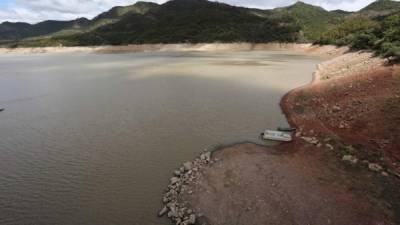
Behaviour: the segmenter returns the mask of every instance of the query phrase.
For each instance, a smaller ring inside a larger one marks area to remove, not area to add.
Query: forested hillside
[[[91,20],[83,18],[71,21],[47,21],[33,25],[25,23],[12,23],[6,22],[0,25],[0,43],[6,42],[8,46],[16,47],[21,46],[39,46],[114,45],[152,43],[188,43],[211,42],[253,42],[257,43],[274,42],[314,42],[323,44],[349,45],[358,49],[373,49],[386,56],[399,56],[399,18],[400,2],[385,0],[379,0],[356,12],[348,12],[340,10],[328,11],[323,8],[299,2],[287,7],[267,10],[238,7],[216,2],[204,0],[172,0],[160,5],[147,2],[138,2],[133,5],[122,7],[115,7],[106,12],[102,13]]]
[[[341,46],[346,45],[350,46],[355,49],[369,49],[374,50],[378,53],[386,57],[393,57],[396,59],[400,59],[400,12],[398,12],[393,14],[372,19],[370,18],[361,16],[349,19],[338,25],[332,29],[324,33],[321,38],[316,42],[319,44],[332,44]]]

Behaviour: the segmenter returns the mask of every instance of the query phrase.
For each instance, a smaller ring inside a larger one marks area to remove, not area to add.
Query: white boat
[[[269,140],[280,141],[288,142],[292,141],[292,135],[290,133],[278,131],[266,130],[261,134],[263,139]]]

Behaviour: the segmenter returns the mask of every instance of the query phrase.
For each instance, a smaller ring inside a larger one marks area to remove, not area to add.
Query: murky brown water
[[[176,53],[167,52],[163,53],[146,53],[105,55],[82,53],[23,55],[0,55],[0,108],[6,108],[5,112],[0,112],[0,224],[30,225],[35,224],[80,224],[97,225],[101,224],[138,225],[169,224],[169,220],[156,218],[160,205],[160,198],[172,171],[182,162],[194,157],[205,148],[211,148],[216,145],[248,140],[257,141],[258,134],[265,128],[286,124],[278,103],[283,94],[293,88],[309,82],[318,59],[287,52],[246,52],[204,53],[196,52]]]

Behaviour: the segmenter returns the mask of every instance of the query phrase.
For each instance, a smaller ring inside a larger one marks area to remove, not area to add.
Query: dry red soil
[[[283,98],[281,105],[288,118],[290,124],[303,130],[303,136],[316,136],[322,139],[331,137],[334,146],[344,154],[356,155],[359,159],[381,164],[389,170],[393,175],[398,176],[400,169],[400,65],[383,65],[376,68],[361,72],[355,71],[348,75],[317,82],[295,90],[291,92]],[[344,149],[344,145],[353,147],[349,149]]]

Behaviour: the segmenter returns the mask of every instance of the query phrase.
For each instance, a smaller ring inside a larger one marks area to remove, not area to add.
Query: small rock
[[[319,143],[319,142],[317,138],[313,137],[310,143],[316,145]]]
[[[168,210],[166,206],[164,206],[160,211],[158,214],[159,217],[161,217],[165,214],[166,214]]]
[[[180,170],[176,170],[175,172],[174,170],[174,175],[176,176],[180,176],[181,174]]]
[[[211,152],[208,152],[204,153],[206,161],[210,161],[211,159]]]
[[[338,106],[337,105],[333,106],[333,109],[332,107],[333,112],[338,112],[342,109]]]
[[[334,147],[330,144],[326,144],[325,146],[331,150],[334,150]]]
[[[162,199],[163,203],[168,203],[170,201],[169,198],[165,197],[163,197],[163,201]]]
[[[183,163],[183,165],[185,171],[191,170],[193,165],[192,166],[192,162],[187,162]]]
[[[347,161],[353,163],[351,164],[356,164],[358,161],[359,160],[355,157],[351,155],[344,155],[342,158],[343,161]]]
[[[302,139],[309,143],[316,145],[319,143],[318,139],[317,139],[314,137],[302,137]]]
[[[195,224],[196,220],[196,216],[193,214],[192,213],[189,217],[189,224]]]
[[[168,217],[176,217],[174,218],[178,217],[178,215],[177,208],[174,206],[173,205],[170,209],[170,211],[168,213]]]
[[[173,185],[180,181],[180,179],[176,177],[172,177],[170,180],[170,184]]]
[[[322,141],[327,142],[329,142],[333,139],[329,138],[326,138]]]
[[[378,172],[384,169],[379,165],[374,163],[370,163],[368,166],[369,169],[373,171]]]
[[[389,174],[386,172],[384,171],[380,174],[383,176],[387,177]]]
[[[343,161],[350,161],[351,160],[353,156],[351,155],[344,155],[342,158]]]

